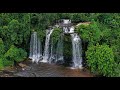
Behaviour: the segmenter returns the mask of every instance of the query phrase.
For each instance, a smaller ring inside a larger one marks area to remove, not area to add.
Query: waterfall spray
[[[72,35],[71,33],[72,45],[72,51],[73,55],[72,59],[73,63],[73,68],[78,68],[82,69],[82,49],[81,40],[77,33],[73,33]]]
[[[37,32],[33,32],[31,35],[30,46],[30,51],[29,58],[33,60],[31,61],[34,62],[38,63],[39,61],[42,57],[42,53],[41,44],[40,40],[37,35]]]
[[[46,30],[46,39],[45,44],[44,53],[43,60],[40,62],[48,62],[50,57],[50,37],[54,29],[53,29],[49,28],[51,29]]]

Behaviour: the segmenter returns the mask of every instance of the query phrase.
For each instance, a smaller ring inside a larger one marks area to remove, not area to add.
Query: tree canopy
[[[114,73],[114,68],[111,63],[115,63],[119,68],[120,62],[120,42],[119,44],[120,38],[120,14],[118,13],[0,13],[0,68],[2,68],[9,65],[14,65],[14,62],[19,62],[25,60],[23,59],[28,57],[29,51],[30,37],[33,30],[38,32],[38,36],[40,37],[42,45],[44,46],[46,31],[46,29],[50,26],[55,25],[56,22],[60,19],[69,18],[74,23],[87,22],[91,22],[90,25],[84,26],[86,25],[81,25],[75,28],[75,30],[79,35],[82,40],[82,44],[83,50],[84,61],[88,61],[87,62],[86,66],[92,71],[96,71],[97,69],[97,73],[106,76],[112,76],[111,72],[112,73]],[[64,38],[65,44],[65,48],[69,48],[64,51],[64,52],[69,58],[71,54],[69,53],[70,51],[71,46],[70,45],[71,42],[68,35]],[[60,33],[61,33],[59,28],[56,28],[56,29],[51,36],[54,44],[56,43],[59,38]]]

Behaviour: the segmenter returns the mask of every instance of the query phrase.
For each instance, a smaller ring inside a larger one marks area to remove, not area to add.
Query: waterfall
[[[77,33],[74,32],[75,29],[73,25],[72,27],[71,20],[66,19],[65,21],[64,19],[62,24],[59,24],[60,26],[63,30],[63,31],[60,35],[59,39],[57,43],[53,44],[53,40],[51,39],[51,35],[54,30],[55,27],[59,27],[57,26],[56,26],[52,28],[46,30],[46,36],[44,49],[43,56],[42,58],[42,49],[40,40],[37,35],[37,32],[33,32],[31,36],[30,47],[30,53],[29,58],[33,60],[31,61],[38,63],[40,60],[40,62],[51,63],[53,62],[58,63],[64,63],[63,48],[63,41],[65,33],[67,36],[68,34],[71,35],[72,45],[72,61],[73,63],[72,68],[78,68],[82,69],[82,47],[81,40]]]
[[[39,61],[42,57],[41,43],[40,40],[37,35],[37,32],[33,32],[31,35],[30,46],[30,51],[29,58],[33,60],[31,61],[34,62],[38,63]]]
[[[43,60],[40,62],[48,62],[50,57],[50,37],[54,29],[49,29],[47,30],[46,31],[46,39],[45,44],[44,53]]]
[[[58,41],[56,52],[56,58],[55,62],[58,62],[59,61],[63,63],[64,62],[63,51],[63,39],[64,35],[65,34],[61,33],[60,38]]]
[[[50,51],[50,57],[48,62],[51,63],[55,60],[55,47],[53,43],[53,39],[51,40]]]
[[[73,33],[72,35],[71,33],[72,45],[72,51],[73,55],[72,59],[73,63],[73,68],[80,68],[81,70],[82,66],[82,49],[81,40],[77,33]]]

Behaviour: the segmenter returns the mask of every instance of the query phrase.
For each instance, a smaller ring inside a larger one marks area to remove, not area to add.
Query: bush
[[[120,24],[119,26],[120,20],[119,15],[114,13],[106,13],[99,15],[98,20],[102,23],[107,25],[112,28],[119,28]]]
[[[3,55],[0,59],[0,69],[2,69],[7,66],[14,66],[14,62],[15,61],[11,60],[6,59]]]
[[[5,53],[5,58],[12,61],[12,60],[18,62],[19,62],[23,61],[26,56],[27,56],[27,52],[26,52],[22,49],[21,48],[17,48],[13,45],[12,45],[9,50]]]
[[[5,52],[4,44],[1,38],[0,39],[0,58]]]
[[[51,35],[51,39],[53,40],[53,44],[54,44],[59,40],[60,36],[60,35],[62,31],[60,28],[55,28],[52,34]]]
[[[3,68],[3,66],[13,66],[14,64],[14,60],[16,62],[20,62],[24,60],[24,59],[27,55],[27,51],[26,53],[23,49],[19,48],[16,48],[13,44],[8,51],[3,55],[0,57],[0,68]]]
[[[4,67],[9,66],[14,66],[14,60],[10,60],[5,58],[5,57],[0,58],[2,59],[3,65]]]
[[[5,51],[4,43],[3,42],[1,38],[0,40],[0,69],[3,69],[5,65],[6,66],[13,66],[14,65],[14,61],[10,61],[8,58],[8,60],[4,57]]]
[[[114,76],[115,73],[114,72],[116,64],[114,60],[114,57],[112,49],[108,47],[110,46],[106,45],[101,45],[97,44],[96,46],[90,46],[87,51],[86,54],[86,56],[88,60],[87,59],[87,64],[91,71],[92,72],[96,74],[102,75],[105,76]]]
[[[27,52],[21,48],[19,48],[18,51],[18,58],[15,59],[16,62],[20,62],[24,60],[27,56]]]
[[[78,32],[79,34],[85,43],[86,42],[93,44],[99,43],[97,42],[101,40],[100,39],[101,32],[98,26],[98,23],[93,21],[89,26],[83,25],[81,25],[75,29],[77,30],[77,34]]]
[[[115,69],[115,77],[120,77],[120,63],[118,63],[116,68]]]
[[[18,51],[14,45],[12,45],[9,50],[5,53],[5,58],[9,60],[15,60],[17,55],[18,58]]]
[[[4,68],[3,63],[3,61],[1,57],[0,59],[0,70]]]

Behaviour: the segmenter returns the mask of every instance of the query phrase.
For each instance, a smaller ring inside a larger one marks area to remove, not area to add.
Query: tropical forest
[[[119,77],[120,75],[120,13],[0,13],[0,77]]]

